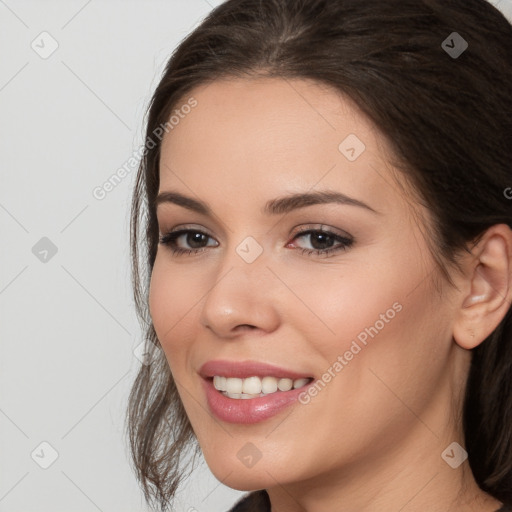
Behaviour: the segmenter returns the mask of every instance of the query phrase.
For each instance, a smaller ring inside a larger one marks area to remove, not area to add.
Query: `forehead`
[[[208,196],[208,191],[227,189],[256,196],[270,190],[289,191],[311,189],[317,185],[372,199],[376,209],[385,209],[392,195],[401,195],[393,181],[386,155],[389,148],[382,136],[350,100],[328,86],[307,80],[294,80],[274,78],[224,79],[196,88],[174,106],[173,113],[193,97],[198,104],[180,117],[180,121],[163,138],[160,165],[161,187],[183,188],[184,183],[193,184],[195,194]]]
[[[165,139],[164,147],[174,142],[179,143],[182,137],[201,139],[205,145],[212,139],[217,143],[236,143],[239,148],[245,139],[245,151],[253,147],[255,152],[270,146],[275,149],[284,143],[286,149],[292,149],[300,153],[317,146],[327,149],[331,146],[337,151],[340,138],[351,130],[360,138],[371,145],[379,135],[370,123],[350,100],[332,88],[309,80],[297,80],[273,78],[253,78],[249,79],[223,79],[197,88],[177,103],[173,111],[179,110],[193,96],[198,105],[189,113],[180,117],[179,123]]]

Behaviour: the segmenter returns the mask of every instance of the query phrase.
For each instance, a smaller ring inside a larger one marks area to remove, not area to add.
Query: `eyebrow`
[[[262,209],[262,213],[268,215],[274,215],[287,213],[293,210],[315,205],[322,204],[334,203],[359,207],[376,214],[380,213],[362,201],[348,196],[342,193],[328,190],[304,193],[296,193],[286,196],[269,200]],[[158,194],[154,204],[157,206],[164,203],[172,203],[206,216],[212,216],[212,212],[210,208],[206,203],[174,191],[166,191]]]

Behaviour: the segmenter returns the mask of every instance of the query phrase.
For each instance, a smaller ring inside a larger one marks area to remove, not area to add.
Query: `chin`
[[[285,471],[278,465],[278,461],[268,458],[264,459],[263,457],[252,465],[247,461],[247,466],[237,457],[237,450],[220,455],[212,456],[212,454],[205,456],[206,463],[214,476],[225,485],[233,489],[241,491],[252,491],[274,487],[276,483],[285,484],[300,478],[297,474],[291,474],[289,470]],[[239,457],[243,460],[243,456]]]
[[[216,478],[225,485],[233,489],[241,491],[252,491],[264,489],[276,485],[276,481],[281,482],[279,478],[272,478],[265,470],[256,472],[254,468],[250,469],[239,470],[237,467],[233,467],[227,472],[216,472],[210,466],[210,469]]]

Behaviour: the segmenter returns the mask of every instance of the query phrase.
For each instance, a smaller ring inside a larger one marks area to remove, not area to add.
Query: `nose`
[[[280,302],[277,297],[279,284],[273,273],[267,268],[268,260],[264,253],[250,263],[244,260],[233,248],[223,259],[216,272],[214,281],[203,302],[200,317],[201,325],[210,330],[217,336],[223,338],[235,338],[250,330],[260,330],[266,332],[273,332],[279,326],[279,313],[277,307]]]

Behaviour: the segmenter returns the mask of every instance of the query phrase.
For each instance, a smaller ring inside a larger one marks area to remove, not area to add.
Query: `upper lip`
[[[247,360],[243,361],[215,360],[211,360],[203,364],[199,371],[200,375],[205,378],[216,376],[222,376],[240,378],[246,378],[254,376],[273,376],[279,378],[289,378],[293,380],[304,378],[310,378],[311,375],[306,374],[283,368],[278,366],[256,361]]]

